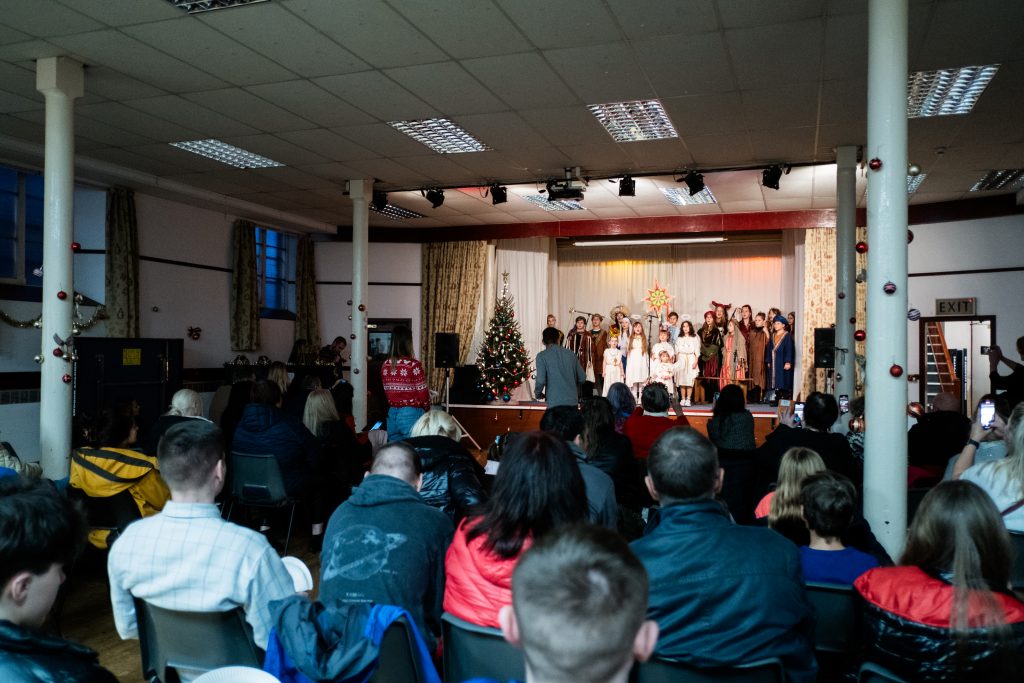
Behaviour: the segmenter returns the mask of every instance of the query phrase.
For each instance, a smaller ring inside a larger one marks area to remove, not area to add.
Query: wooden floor
[[[58,627],[63,637],[90,647],[99,653],[101,664],[108,669],[123,683],[138,683],[143,680],[142,676],[139,645],[137,640],[122,641],[119,637],[114,626],[105,569],[105,555],[89,547],[70,578],[62,607],[55,607],[54,629]],[[309,551],[309,538],[304,536],[293,538],[288,552],[302,559],[308,566],[314,578],[314,598],[318,589],[320,566],[319,555]],[[280,551],[282,543],[274,543]]]

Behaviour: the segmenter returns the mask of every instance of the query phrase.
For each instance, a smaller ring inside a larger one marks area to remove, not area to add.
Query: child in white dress
[[[671,359],[669,352],[663,349],[659,353],[657,361],[652,362],[650,382],[659,382],[665,385],[670,395],[674,395],[674,383],[673,378],[675,366]]]
[[[604,381],[603,392],[603,396],[607,396],[610,386],[615,383],[620,383],[624,381],[624,377],[622,369],[621,352],[617,346],[608,346],[605,350],[603,356],[603,375]]]
[[[698,359],[700,351],[700,339],[696,335],[687,315],[681,323],[680,333],[675,342],[676,358],[676,371],[674,379],[682,394],[681,398],[683,406],[690,406],[694,383],[699,373],[698,364]]]
[[[627,347],[628,351],[626,367],[626,375],[625,382],[639,399],[641,391],[649,376],[647,340],[641,322],[635,321],[632,327],[632,331],[629,337]]]
[[[676,354],[674,346],[670,340],[670,332],[668,326],[662,325],[659,330],[659,341],[652,345],[651,352],[652,363],[655,359],[660,359],[660,355],[662,351],[668,352],[670,362],[674,362]]]

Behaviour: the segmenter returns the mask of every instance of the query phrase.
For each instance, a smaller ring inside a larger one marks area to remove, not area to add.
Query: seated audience
[[[226,611],[242,605],[257,645],[265,650],[272,621],[268,603],[294,593],[293,581],[280,558],[262,534],[224,520],[214,500],[223,488],[227,471],[220,430],[209,422],[192,421],[170,427],[157,449],[164,476],[171,490],[171,499],[160,514],[131,524],[112,546],[108,559],[108,571],[115,626],[122,639],[139,637],[133,597],[166,609],[200,612]]]
[[[908,433],[908,461],[910,465],[936,472],[945,466],[950,457],[960,452],[968,438],[972,421],[961,413],[959,397],[951,393],[939,393],[933,398],[931,411],[920,416],[916,424],[911,427]]]
[[[427,505],[420,496],[422,476],[417,455],[407,441],[385,445],[374,456],[372,468],[364,480],[332,515],[326,530],[321,566],[319,597],[320,601],[360,602],[400,606],[407,610],[432,651],[439,636],[445,577],[445,555],[453,534],[452,522],[441,511]]]
[[[172,425],[192,419],[203,419],[203,403],[199,394],[190,389],[179,389],[172,397],[169,410],[158,418],[146,434],[143,450],[147,454],[155,456],[160,439],[163,435]]]
[[[648,580],[643,567],[620,536],[599,527],[576,525],[554,531],[527,550],[515,568],[512,580],[513,604],[500,609],[499,617],[506,640],[524,649],[527,683],[551,683],[563,681],[586,681],[594,683],[626,683],[634,661],[646,661],[653,651],[658,635],[657,623],[644,620],[647,602]]]
[[[800,548],[803,572],[805,581],[839,584],[850,584],[865,571],[878,566],[879,562],[874,556],[843,545],[841,538],[848,530],[853,520],[856,504],[856,492],[851,482],[841,475],[831,472],[823,471],[807,476],[803,481],[800,491],[799,500],[810,537],[809,544]]]
[[[643,476],[636,460],[633,456],[631,443],[627,437],[615,431],[613,408],[608,399],[603,397],[592,397],[583,400],[581,409],[582,425],[578,443],[586,453],[587,461],[607,474],[613,481],[616,501],[619,507],[620,530],[628,537],[636,537],[642,529],[641,509],[651,504],[643,483]]]
[[[708,438],[720,449],[733,450],[750,450],[755,449],[754,420],[751,412],[746,409],[742,389],[736,384],[728,384],[721,389],[712,411],[712,416],[707,425]]]
[[[990,349],[989,356],[991,385],[993,390],[1003,390],[1000,396],[1006,400],[1011,410],[1024,399],[1024,364],[1011,360],[1004,355],[999,346],[993,345]],[[1020,357],[1024,360],[1024,335],[1016,340],[1016,349]],[[998,374],[998,366],[1001,361],[1012,370],[1011,375],[1003,376]]]
[[[446,578],[444,610],[463,620],[483,626],[499,627],[498,612],[502,607],[511,603],[511,574],[523,550],[558,526],[584,520],[587,508],[584,483],[574,457],[562,439],[544,432],[527,432],[508,440],[493,486],[490,499],[483,505],[481,515],[464,520],[458,527],[446,557]]]
[[[652,445],[663,432],[678,426],[689,426],[685,416],[681,414],[674,418],[669,417],[667,412],[670,406],[670,398],[667,388],[662,383],[653,383],[645,386],[641,395],[641,406],[625,422],[622,431],[632,442],[634,457],[646,459]]]
[[[418,492],[425,502],[441,510],[457,525],[472,509],[486,500],[487,496],[481,482],[484,475],[483,469],[466,449],[461,445],[462,433],[455,421],[448,413],[440,410],[430,410],[423,414],[413,425],[410,438],[404,440],[418,455],[424,479]]]
[[[976,416],[972,427],[971,438],[960,457],[961,461],[954,468],[954,478],[958,470],[965,470],[959,478],[976,484],[991,497],[1007,529],[1017,532],[1024,532],[1024,404],[1018,404],[1012,413],[1005,429],[1006,457],[996,461],[965,467],[971,456],[970,449],[977,449],[978,439],[984,432]]]
[[[42,627],[57,597],[61,585],[85,539],[85,522],[71,503],[57,492],[49,482],[13,476],[0,479],[0,680],[12,683],[116,683],[117,677],[99,665],[98,653],[88,648],[42,632]]]
[[[587,517],[590,522],[612,528],[616,528],[618,524],[618,509],[616,501],[614,484],[610,476],[587,461],[587,455],[578,442],[583,425],[583,419],[578,409],[574,406],[553,406],[546,410],[540,422],[540,429],[554,434],[563,439],[575,457],[584,482],[587,500]]]
[[[829,432],[839,413],[838,404],[834,396],[820,392],[813,392],[806,399],[804,411],[804,427],[794,427],[792,414],[783,416],[781,424],[767,436],[766,441],[756,451],[755,457],[759,465],[763,490],[767,490],[769,484],[777,480],[780,462],[784,453],[794,447],[806,447],[818,453],[828,469],[844,474],[859,488],[862,481],[862,464],[853,455],[845,436]]]
[[[225,452],[230,452],[234,433],[245,409],[251,400],[252,391],[255,380],[255,371],[249,366],[239,366],[235,368],[236,377],[230,388],[227,401],[217,422],[221,429],[225,440]],[[211,417],[215,414],[211,408]]]
[[[615,430],[621,434],[626,420],[632,415],[636,408],[636,400],[629,388],[624,382],[617,382],[610,386],[607,393],[607,399],[612,405],[615,422]]]
[[[755,509],[755,518],[769,518],[769,526],[775,526],[771,523],[783,519],[796,520],[802,525],[799,508],[799,496],[802,480],[808,476],[826,469],[824,463],[818,454],[810,448],[794,447],[785,452],[779,467],[778,480],[775,490],[768,493],[762,498]]]
[[[958,478],[969,467],[1003,459],[1006,455],[1005,428],[1010,413],[1007,402],[1002,398],[987,393],[980,399],[975,411],[975,418],[972,422],[968,441],[958,453],[950,458],[947,464],[943,479],[950,480]],[[993,400],[995,416],[989,429],[984,429],[977,425],[978,411],[985,400]]]
[[[1017,681],[1024,667],[1024,604],[1008,589],[1012,550],[1008,533],[999,522],[999,512],[982,490],[968,481],[942,482],[925,496],[913,520],[898,567],[871,569],[856,580],[854,586],[863,598],[866,658],[912,681]]]
[[[864,455],[864,426],[865,400],[863,396],[851,399],[848,426],[846,436],[847,442],[853,455],[859,462],[863,463]]]
[[[659,624],[660,633],[655,656],[672,658],[697,668],[729,666],[774,657],[780,658],[791,683],[812,683],[816,675],[813,610],[805,593],[797,547],[772,530],[735,525],[724,507],[713,499],[723,483],[715,446],[693,429],[677,428],[664,433],[654,444],[649,455],[647,483],[653,497],[661,502],[660,523],[647,535],[630,545],[647,570],[651,588],[647,615]]]
[[[23,462],[17,455],[13,447],[7,442],[0,442],[0,469],[6,470],[11,474],[15,474],[30,478],[41,478],[42,470],[40,463],[36,462]]]
[[[359,483],[371,458],[369,443],[361,443],[348,423],[341,419],[337,410],[335,400],[331,392],[325,389],[315,389],[307,396],[302,419],[303,424],[320,444],[322,459],[322,472],[333,479],[333,495],[328,503],[332,508],[347,496],[348,488]]]

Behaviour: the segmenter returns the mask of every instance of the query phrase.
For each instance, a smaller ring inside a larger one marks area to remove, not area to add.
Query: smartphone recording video
[[[994,421],[995,413],[995,407],[993,401],[989,400],[986,400],[981,403],[979,411],[979,424],[986,430],[991,429]]]

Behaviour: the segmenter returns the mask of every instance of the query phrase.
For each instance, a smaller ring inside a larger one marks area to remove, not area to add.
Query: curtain
[[[494,270],[495,298],[500,297],[504,286],[503,273],[508,273],[508,294],[513,297],[514,308],[528,356],[533,364],[537,355],[543,348],[541,337],[549,313],[555,314],[562,328],[568,327],[564,323],[568,317],[567,309],[562,311],[551,306],[549,293],[554,278],[549,279],[552,255],[552,240],[548,238],[498,240],[495,251],[495,266]],[[533,400],[533,388],[532,379],[520,385],[512,394],[512,401]]]
[[[485,241],[461,241],[425,244],[422,258],[423,283],[422,306],[422,329],[423,363],[430,387],[441,393],[444,388],[444,372],[434,369],[434,332],[456,332],[459,336],[459,363],[466,363],[481,302],[486,263],[487,245]]]
[[[799,364],[803,381],[797,391],[805,397],[813,391],[824,391],[826,387],[826,370],[814,368],[814,328],[851,323],[836,320],[836,228],[820,228],[806,231],[804,250],[804,309],[802,318],[798,318],[798,346],[807,349]],[[863,329],[866,321],[866,283],[856,283],[857,305],[856,309],[857,329]],[[862,365],[858,360],[855,364],[857,375],[856,388],[858,395],[863,392]],[[861,272],[866,266],[866,255],[857,254],[855,272]],[[865,342],[855,342],[856,357],[863,358]],[[857,241],[866,240],[866,228],[857,228]]]
[[[233,224],[233,252],[230,335],[232,351],[254,351],[260,347],[260,309],[257,272],[256,267],[256,249],[255,226],[250,222],[240,219]]]
[[[139,326],[139,298],[138,231],[133,190],[115,187],[107,192],[106,225],[106,252],[105,298],[108,317],[106,328],[109,337],[138,337],[140,333]]]
[[[294,328],[294,340],[305,340],[307,349],[318,349],[320,345],[320,339],[316,292],[316,282],[314,245],[311,237],[307,234],[299,238],[297,248],[296,275],[296,320]]]

